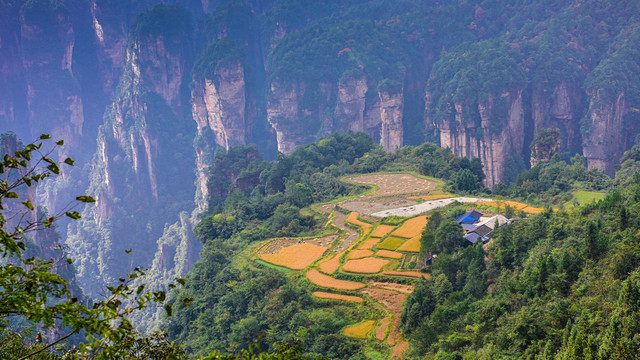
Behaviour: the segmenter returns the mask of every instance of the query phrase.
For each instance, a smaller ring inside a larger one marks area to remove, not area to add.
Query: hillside
[[[632,285],[636,262],[624,234],[634,234],[630,212],[635,203],[623,203],[637,185],[615,190],[598,203],[586,204],[570,210],[549,210],[489,194],[457,196],[455,180],[442,181],[404,172],[388,172],[403,166],[419,170],[416,154],[427,164],[448,152],[426,144],[388,156],[381,152],[376,167],[362,167],[367,161],[375,162],[376,150],[342,162],[340,168],[327,162],[326,170],[305,166],[290,168],[313,155],[318,159],[352,153],[349,147],[333,148],[349,139],[343,137],[339,143],[329,139],[301,148],[289,157],[258,167],[254,160],[246,169],[263,169],[253,188],[230,192],[228,198],[197,226],[197,233],[205,245],[202,258],[187,277],[187,285],[177,296],[195,298],[188,309],[175,301],[176,313],[168,322],[169,335],[195,354],[205,355],[215,349],[242,348],[256,341],[264,348],[275,342],[299,341],[308,356],[324,355],[330,358],[392,358],[404,353],[408,359],[431,355],[459,357],[467,352],[484,354],[484,358],[530,354],[568,354],[572,345],[559,334],[569,333],[591,307],[604,282],[611,286],[600,308],[599,326],[580,329],[593,338],[593,351],[602,351],[595,339],[614,336],[616,341],[629,341],[618,335],[606,335],[615,310],[627,306],[617,300],[621,283]],[[474,208],[488,216],[498,213],[527,218],[496,229],[491,241],[467,247],[460,226],[451,220]],[[307,183],[320,174],[330,175],[345,187],[328,198]],[[267,174],[278,169],[289,187],[281,190],[267,186]],[[570,179],[566,195],[590,185],[597,189],[598,183]],[[509,340],[515,331],[524,331],[535,324],[535,329],[524,342]],[[531,171],[539,171],[572,165],[542,162]],[[523,315],[538,312],[553,314],[546,318]],[[588,170],[573,164],[576,175]],[[428,266],[425,260],[433,254],[439,255]],[[398,210],[409,216],[389,216]],[[620,227],[620,215],[626,219],[624,228]],[[520,191],[516,184],[505,191]],[[624,264],[614,259],[625,254]],[[560,306],[566,313],[559,317]]]

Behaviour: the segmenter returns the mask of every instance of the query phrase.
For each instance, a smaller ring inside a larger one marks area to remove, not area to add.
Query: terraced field
[[[449,205],[455,201],[468,203],[472,206],[503,207],[506,202],[498,204],[490,199],[456,197],[452,195],[443,195],[436,182],[409,174],[376,174],[346,178],[349,182],[373,184],[377,187],[373,194],[327,204],[318,205],[315,209],[329,214],[331,220],[326,225],[340,229],[342,234],[313,239],[279,239],[266,242],[256,254],[262,261],[296,270],[300,279],[306,279],[319,289],[312,294],[318,300],[369,308],[362,312],[366,317],[341,330],[344,335],[385,344],[388,348],[387,359],[401,358],[408,346],[399,327],[402,304],[413,290],[412,283],[420,278],[429,278],[429,274],[406,266],[415,264],[420,247],[421,234],[428,221],[428,216],[420,215],[430,210]],[[381,224],[381,219],[389,215],[408,215],[407,219],[396,225]],[[527,211],[529,207],[525,204],[508,202],[509,206]]]

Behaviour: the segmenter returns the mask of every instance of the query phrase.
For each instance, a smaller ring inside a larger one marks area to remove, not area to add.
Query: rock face
[[[130,38],[127,48],[126,60],[116,99],[107,109],[97,142],[97,148],[89,177],[91,182],[87,192],[97,200],[96,205],[85,209],[82,220],[70,229],[68,239],[83,287],[88,293],[94,294],[126,271],[132,265],[149,267],[155,255],[156,242],[162,235],[166,224],[178,221],[178,212],[192,210],[194,178],[184,175],[193,172],[192,141],[195,131],[191,119],[183,116],[181,93],[183,78],[188,62],[191,43],[188,36],[188,17],[176,7],[162,5],[149,10],[160,15],[171,13],[176,16],[162,18],[177,22],[162,25],[176,29],[186,29],[187,33],[155,33],[144,29]],[[122,257],[125,249],[134,249],[131,257]],[[178,37],[181,41],[177,47],[175,41]]]
[[[556,128],[551,129],[540,129],[537,134],[536,137],[531,145],[531,158],[530,163],[533,168],[537,163],[549,161],[554,154],[558,154],[561,149],[561,141],[560,130]]]
[[[288,154],[294,151],[296,147],[312,142],[335,131],[343,132],[348,130],[364,132],[380,143],[386,151],[392,151],[403,146],[403,121],[404,99],[402,92],[392,93],[385,91],[375,92],[376,83],[371,84],[363,77],[357,77],[333,86],[325,83],[318,85],[318,89],[309,90],[306,83],[285,84],[273,81],[267,108],[268,121],[276,132],[278,151]],[[312,92],[318,95],[320,100],[314,108],[302,108],[305,98]],[[326,111],[327,108],[334,108],[332,113]]]
[[[127,10],[127,6],[105,6],[104,3],[92,0],[90,6],[90,10],[92,26],[94,32],[99,54],[99,65],[103,78],[103,88],[105,93],[112,99],[115,95],[115,89],[122,74],[125,58],[130,15]]]
[[[42,131],[50,131],[53,138],[65,138],[69,146],[73,147],[82,135],[84,120],[83,103],[79,84],[74,74],[72,64],[75,41],[75,34],[69,11],[65,7],[41,6],[29,7],[25,5],[21,11],[20,22],[20,30],[22,50],[22,63],[24,67],[27,90],[27,102],[29,123],[34,139]]]
[[[455,113],[454,118],[437,124],[440,134],[441,147],[449,147],[457,155],[471,158],[478,157],[484,166],[485,177],[484,184],[491,187],[504,179],[505,167],[510,155],[522,153],[524,142],[524,115],[522,105],[522,89],[516,89],[511,91],[506,91],[496,96],[490,93],[486,101],[475,106],[464,103],[454,103]],[[480,121],[474,121],[474,114]],[[497,106],[499,102],[501,106]]]
[[[393,151],[403,146],[403,126],[402,121],[403,117],[403,97],[402,93],[391,94],[385,91],[379,92],[380,104],[381,138],[380,143],[386,151]]]
[[[591,96],[587,118],[587,123],[584,129],[583,140],[583,155],[586,159],[589,168],[597,168],[612,176],[615,171],[614,165],[623,154],[630,146],[629,142],[634,139],[629,139],[631,134],[626,133],[623,121],[625,116],[630,110],[627,104],[626,97],[624,92],[619,93],[614,99],[606,99],[604,95],[601,91],[597,91],[591,94]]]
[[[559,85],[555,86],[550,96],[546,95],[542,85],[538,84],[533,85],[531,100],[531,109],[534,128],[532,133],[537,134],[542,128],[556,128],[560,130],[560,149],[564,151],[575,151],[579,149],[580,145],[580,136],[576,124],[581,115],[582,98],[580,86],[574,85],[569,85],[566,81],[562,81]],[[535,165],[532,159],[531,166]]]
[[[197,191],[196,200],[197,208],[201,211],[205,210],[208,193],[207,183],[209,175],[208,170],[213,158],[213,151],[216,145],[228,150],[230,146],[246,144],[252,124],[247,108],[247,102],[244,69],[240,61],[233,61],[218,66],[215,71],[215,79],[194,79],[191,93],[192,111],[193,118],[196,122],[198,131],[196,145]]]
[[[194,80],[192,95],[192,106],[193,116],[198,126],[199,133],[208,127],[214,134],[216,144],[227,149],[233,145],[246,145],[248,126],[246,116],[246,103],[244,70],[240,62],[234,62],[217,68],[215,72],[216,77],[215,81],[210,79]]]

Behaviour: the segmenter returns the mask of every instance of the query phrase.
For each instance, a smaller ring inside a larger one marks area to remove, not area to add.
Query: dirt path
[[[334,220],[334,224],[341,229],[347,232],[348,236],[343,240],[342,244],[337,247],[334,251],[338,253],[350,247],[357,241],[359,237],[359,233],[353,229],[345,225],[345,223],[347,216],[333,209],[332,213],[336,216]]]

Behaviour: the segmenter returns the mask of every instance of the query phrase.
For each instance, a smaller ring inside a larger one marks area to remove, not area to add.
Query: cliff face
[[[624,92],[619,93],[614,99],[605,99],[604,95],[601,91],[597,91],[589,95],[591,95],[586,125],[583,132],[583,155],[586,159],[589,168],[597,168],[612,176],[615,171],[614,165],[623,154],[631,145],[633,132],[625,132],[624,117],[630,110],[627,104],[626,96]]]
[[[184,72],[189,60],[191,41],[183,34],[155,33],[142,29],[139,34],[130,38],[126,56],[126,62],[116,98],[107,110],[98,136],[97,147],[89,176],[90,184],[87,192],[97,200],[96,205],[85,209],[81,221],[70,228],[68,239],[83,286],[88,293],[94,293],[124,273],[131,265],[149,267],[155,255],[156,241],[162,234],[166,223],[176,222],[179,211],[191,211],[193,204],[193,178],[185,175],[192,172],[193,158],[192,137],[195,131],[191,119],[183,117],[181,93]],[[150,10],[162,13],[175,13],[176,8],[161,5]],[[176,22],[187,21],[179,12],[176,17],[164,17]],[[185,28],[174,23],[166,23],[163,27]],[[125,249],[134,249],[130,258],[123,255]],[[176,46],[175,37],[179,35],[183,42]]]
[[[92,0],[90,4],[90,10],[92,26],[94,32],[99,54],[99,65],[103,79],[103,91],[112,99],[115,95],[115,89],[122,74],[125,57],[130,15],[127,6],[107,6],[102,2]]]
[[[403,146],[403,126],[402,122],[403,118],[403,106],[404,106],[402,93],[397,93],[391,94],[385,91],[379,92],[380,106],[381,136],[380,143],[386,151],[393,151]]]
[[[386,151],[392,151],[403,146],[403,122],[404,98],[402,92],[392,93],[385,91],[376,92],[370,89],[376,87],[377,83],[370,84],[363,76],[334,85],[326,83],[318,84],[313,96],[319,99],[316,106],[301,108],[310,91],[306,83],[284,84],[277,82],[271,83],[271,94],[268,102],[267,113],[268,121],[276,132],[278,151],[289,154],[297,147],[316,140],[335,131],[343,132],[348,130],[364,132],[380,143]],[[325,111],[332,108],[333,112]]]
[[[582,92],[579,86],[574,84],[568,84],[567,81],[562,81],[559,85],[555,86],[549,95],[540,83],[532,86],[531,104],[532,118],[534,127],[532,133],[537,134],[542,128],[559,128],[561,135],[560,150],[565,151],[576,151],[580,148],[581,142],[579,131],[576,125],[581,116],[582,98],[583,100]],[[530,166],[534,166],[533,159]]]
[[[79,84],[73,72],[72,64],[75,41],[75,34],[69,11],[65,7],[41,6],[26,7],[21,10],[20,23],[20,30],[22,50],[22,64],[24,68],[27,90],[27,100],[29,124],[34,138],[43,130],[50,131],[53,138],[63,138],[67,140],[68,145],[72,147],[78,143],[78,139],[82,136],[84,120],[83,103]]]
[[[448,121],[444,121],[437,125],[440,133],[441,147],[449,147],[457,155],[471,158],[479,157],[483,165],[486,177],[484,181],[485,185],[492,186],[504,179],[505,167],[510,156],[522,153],[524,142],[524,115],[522,105],[522,89],[517,89],[510,91],[506,91],[498,95],[489,94],[486,101],[478,104],[455,103],[455,116]],[[474,120],[474,116],[480,121]],[[497,106],[499,102],[502,106]]]
[[[194,80],[192,95],[192,110],[194,119],[197,124],[199,133],[208,127],[214,134],[216,144],[227,149],[233,145],[246,145],[248,123],[245,115],[246,111],[245,81],[244,70],[240,62],[234,62],[217,68],[215,72],[216,77],[215,81],[208,79]]]

